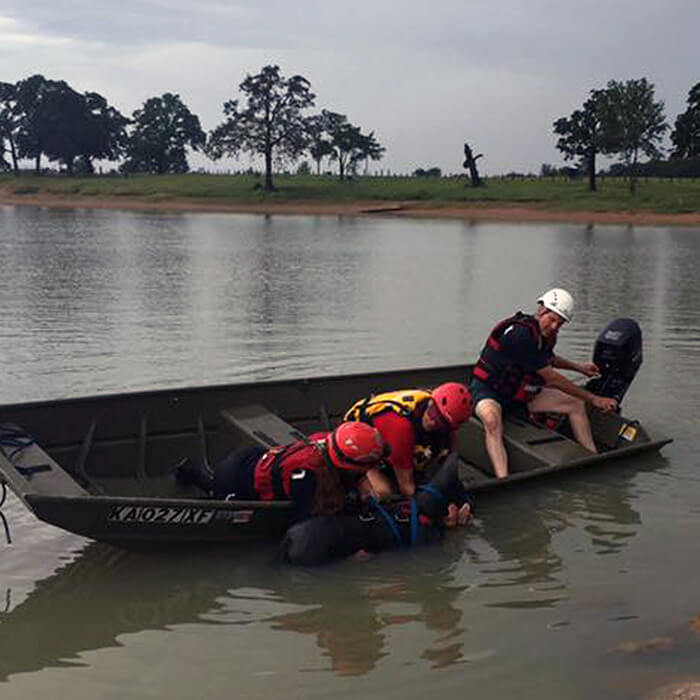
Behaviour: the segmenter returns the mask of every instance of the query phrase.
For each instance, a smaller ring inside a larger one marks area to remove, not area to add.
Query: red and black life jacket
[[[491,332],[472,372],[473,377],[483,382],[506,399],[523,402],[530,401],[537,393],[536,388],[542,385],[543,381],[537,373],[527,373],[503,351],[501,341],[503,334],[514,325],[525,326],[533,336],[541,349],[547,351],[550,356],[550,362],[553,358],[553,350],[557,336],[548,339],[542,336],[537,318],[518,312],[516,314],[498,323]]]
[[[331,467],[326,454],[325,440],[329,434],[324,432],[311,435],[308,439],[296,442],[290,445],[274,447],[264,453],[255,466],[254,475],[254,489],[261,500],[286,500],[290,498],[291,492],[291,482],[294,472],[300,473],[304,470],[316,471]]]

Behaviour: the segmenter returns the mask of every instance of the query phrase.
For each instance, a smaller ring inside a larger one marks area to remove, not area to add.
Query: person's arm
[[[410,420],[398,415],[391,410],[375,418],[374,425],[380,432],[385,442],[391,446],[391,453],[386,461],[394,471],[400,493],[411,497],[415,491],[415,485],[413,475],[414,466],[413,453],[415,442],[414,430]]]
[[[371,497],[378,501],[386,500],[393,493],[392,484],[378,469],[374,468],[367,471],[365,475],[358,484],[357,488],[362,500],[367,500]]]
[[[547,366],[537,371],[538,373],[548,387],[556,388],[568,394],[581,399],[589,403],[595,407],[606,412],[615,410],[617,407],[617,401],[611,398],[599,396],[575,384],[551,367]]]
[[[554,355],[552,366],[559,369],[575,371],[588,377],[596,376],[600,374],[600,370],[594,362],[579,363],[572,361],[558,355]]]

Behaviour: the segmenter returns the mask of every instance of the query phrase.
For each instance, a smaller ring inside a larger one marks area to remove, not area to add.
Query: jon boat
[[[152,543],[243,541],[261,537],[277,537],[290,525],[291,508],[287,502],[213,501],[196,487],[176,481],[175,466],[185,456],[211,464],[235,448],[257,443],[266,446],[288,443],[314,431],[333,427],[356,399],[375,393],[401,388],[435,386],[446,381],[468,382],[469,365],[142,392],[0,406],[0,507],[6,484],[39,519],[79,535],[124,546]],[[482,426],[474,417],[457,433],[462,479],[472,492],[660,450],[671,438],[651,434],[636,420],[592,410],[589,414],[599,454],[590,453],[573,440],[567,426],[552,426],[523,417],[506,420],[504,436],[512,474],[505,480],[495,479],[485,450]],[[621,399],[641,364],[641,332],[634,321],[619,318],[602,330],[595,345],[594,360],[603,371],[601,377],[588,384],[591,391]]]

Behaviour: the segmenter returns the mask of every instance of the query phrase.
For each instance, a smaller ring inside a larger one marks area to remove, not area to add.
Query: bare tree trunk
[[[479,175],[476,163],[477,160],[483,156],[483,154],[473,155],[472,151],[468,143],[464,143],[464,151],[465,159],[463,163],[463,167],[469,170],[469,175],[472,187],[478,187],[484,184]]]

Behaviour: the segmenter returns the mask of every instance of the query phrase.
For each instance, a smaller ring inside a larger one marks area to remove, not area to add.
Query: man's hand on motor
[[[618,402],[613,398],[595,396],[591,402],[593,406],[605,412],[611,412],[616,410],[618,406]]]
[[[591,362],[587,362],[585,363],[581,363],[580,367],[581,373],[588,377],[594,377],[600,375],[600,369],[595,363]]]

